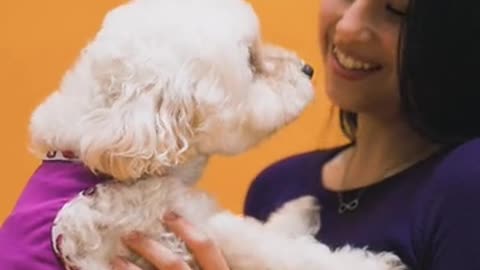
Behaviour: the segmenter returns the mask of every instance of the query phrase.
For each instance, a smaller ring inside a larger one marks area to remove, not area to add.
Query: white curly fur
[[[304,198],[287,205],[266,224],[233,215],[220,209],[211,198],[192,187],[212,154],[236,154],[248,149],[298,117],[314,96],[310,79],[302,70],[304,63],[291,51],[262,43],[257,18],[251,6],[242,0],[135,0],[118,7],[108,13],[100,31],[84,50],[75,64],[65,76],[59,89],[35,110],[31,120],[32,150],[42,157],[49,151],[73,151],[92,171],[112,176],[113,180],[98,185],[95,190],[80,194],[64,206],[57,216],[52,233],[56,251],[69,269],[106,270],[113,255],[123,255],[135,260],[146,269],[154,269],[141,259],[137,258],[120,243],[120,236],[133,230],[138,230],[160,241],[186,259],[195,268],[199,268],[183,244],[163,227],[158,219],[167,211],[173,209],[204,232],[220,246],[233,270],[262,269],[369,269],[374,270],[403,269],[392,254],[372,254],[363,250],[348,249],[332,251],[311,237],[319,228],[319,209],[313,200]]]
[[[107,172],[119,179],[135,179],[144,174],[162,174],[166,168],[180,164],[188,155],[188,149],[195,148],[204,154],[210,154],[215,152],[236,153],[247,149],[268,133],[294,118],[312,96],[309,83],[297,69],[301,67],[301,62],[285,51],[267,50],[260,46],[258,38],[258,23],[249,6],[241,2],[225,0],[193,1],[138,0],[117,8],[108,14],[98,35],[85,49],[76,64],[65,77],[59,90],[35,111],[31,123],[33,150],[41,155],[51,149],[70,149],[80,154],[84,162],[94,170]],[[250,52],[256,66],[249,68]],[[283,103],[291,103],[286,109]]]

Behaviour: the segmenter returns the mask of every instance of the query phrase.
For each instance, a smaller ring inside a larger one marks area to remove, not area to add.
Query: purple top
[[[303,195],[314,195],[322,205],[322,226],[317,238],[333,248],[347,244],[359,247],[367,246],[374,251],[393,251],[413,270],[480,270],[480,264],[480,187],[480,139],[466,143],[461,146],[441,152],[380,183],[370,186],[362,196],[358,207],[355,212],[338,213],[338,194],[324,188],[321,183],[321,167],[342,149],[340,148],[304,153],[281,160],[264,170],[254,181],[249,189],[244,208],[245,214],[264,220],[277,208],[287,201]],[[359,190],[347,192],[347,199]]]
[[[51,238],[51,231],[54,219],[63,205],[75,197],[81,191],[97,184],[100,180],[81,164],[65,161],[44,161],[34,174],[25,188],[13,211],[3,224],[0,230],[0,269],[11,270],[57,270],[64,269],[56,257],[53,248]]]

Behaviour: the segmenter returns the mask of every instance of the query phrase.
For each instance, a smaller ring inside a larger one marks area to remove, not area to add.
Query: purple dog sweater
[[[12,212],[0,229],[0,269],[5,270],[60,270],[65,269],[57,258],[54,252],[51,239],[51,231],[55,217],[64,205],[85,189],[94,186],[102,180],[81,164],[69,161],[47,160],[41,164],[29,181]]]

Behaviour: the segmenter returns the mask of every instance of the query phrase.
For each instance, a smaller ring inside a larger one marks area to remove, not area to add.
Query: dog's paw
[[[394,270],[407,270],[407,268],[400,259],[399,257],[391,253],[382,253],[375,255],[378,256],[380,260],[384,262],[386,266],[387,267],[383,269]]]
[[[402,262],[399,257],[393,254],[394,253],[382,252],[384,253],[373,254],[375,253],[370,253],[368,257],[375,262],[376,266],[376,268],[372,268],[370,269],[381,270],[407,270],[407,268]]]
[[[347,246],[333,252],[336,256],[337,267],[334,269],[346,269],[369,270],[407,270],[407,268],[397,255],[389,252],[383,252],[377,253],[369,251],[366,249],[358,249]]]
[[[293,237],[309,235],[314,235],[320,230],[320,207],[318,204],[316,199],[312,196],[303,196],[286,203],[271,215],[265,225],[269,230],[273,230]]]

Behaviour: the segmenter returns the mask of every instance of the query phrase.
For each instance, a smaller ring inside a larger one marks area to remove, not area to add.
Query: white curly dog
[[[139,231],[162,242],[195,268],[200,268],[183,244],[163,227],[159,219],[166,211],[173,210],[202,230],[219,246],[232,270],[296,270],[300,269],[335,270],[380,270],[403,269],[396,256],[386,253],[374,254],[362,249],[345,248],[333,251],[313,238],[319,227],[319,209],[313,198],[305,197],[288,203],[265,224],[232,214],[219,208],[209,196],[196,190],[193,185],[200,176],[209,156],[213,154],[236,154],[248,149],[297,118],[313,98],[311,79],[313,69],[288,50],[264,44],[261,40],[257,17],[250,5],[242,0],[135,0],[122,5],[108,13],[100,31],[84,50],[72,69],[66,74],[59,89],[36,109],[31,120],[32,149],[41,156],[56,151],[73,154],[94,173],[110,176],[110,180],[97,185],[95,190],[81,193],[66,204],[57,215],[52,232],[55,251],[65,264],[66,269],[103,270],[110,269],[109,263],[114,256],[121,255],[134,261],[145,270],[154,268],[127,249],[120,241],[120,237],[134,230]]]

